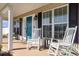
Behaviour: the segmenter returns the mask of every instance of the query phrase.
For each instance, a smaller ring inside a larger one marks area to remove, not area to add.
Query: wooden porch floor
[[[21,42],[20,40],[13,40],[13,51],[12,51],[14,56],[48,56],[48,49],[44,50],[44,49],[41,51],[40,51],[36,49],[27,50],[26,48],[26,44]],[[2,46],[3,44],[3,49],[6,50],[7,50],[7,38],[3,38],[3,42]]]

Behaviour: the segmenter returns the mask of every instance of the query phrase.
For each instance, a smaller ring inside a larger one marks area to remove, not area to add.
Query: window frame
[[[42,12],[42,39],[43,37],[43,13],[48,11],[52,11],[52,40],[54,37],[54,24],[57,24],[55,23],[54,22],[54,10],[57,9],[67,6],[67,27],[69,27],[69,4],[64,4],[66,5],[62,5],[48,10]],[[61,24],[61,23],[60,22],[60,24]],[[63,24],[64,24],[64,23],[63,22]]]

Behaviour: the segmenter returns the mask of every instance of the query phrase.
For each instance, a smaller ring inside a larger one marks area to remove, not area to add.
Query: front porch
[[[18,40],[14,39],[13,42],[13,48],[12,52],[13,56],[49,56],[48,53],[48,49],[44,49],[40,51],[36,49],[34,49],[28,50],[26,46],[26,43],[21,41],[22,40]],[[7,42],[7,38],[3,38],[2,47],[3,45],[3,50],[7,50],[8,49],[7,45],[8,43]],[[73,47],[75,47],[79,49],[79,44],[74,44]]]
[[[66,27],[71,27],[78,26],[77,20],[78,21],[77,17],[76,17],[78,15],[76,11],[77,9],[78,8],[74,6],[76,6],[79,4],[48,4],[42,7],[38,6],[40,8],[35,9],[31,11],[27,11],[27,13],[25,13],[27,9],[27,7],[22,8],[20,8],[25,10],[24,15],[22,12],[22,16],[20,13],[18,17],[18,13],[22,11],[22,10],[18,12],[17,10],[20,10],[16,8],[19,6],[19,5],[23,6],[27,6],[26,5],[28,6],[27,4],[22,4],[16,5],[18,4],[10,4],[8,5],[2,10],[0,18],[0,33],[1,31],[0,36],[0,44],[4,45],[3,46],[3,51],[8,49],[8,50],[13,52],[13,55],[18,56],[37,56],[35,55],[40,56],[47,56],[48,54],[48,49],[42,49],[44,50],[40,51],[36,49],[27,50],[26,44],[27,46],[27,44],[22,41],[26,40],[25,41],[38,37],[40,37],[40,39],[44,40],[44,38],[51,39],[49,40],[50,42],[52,38],[53,39],[60,40],[60,42],[63,38],[65,33]],[[8,38],[2,38],[3,34],[2,36],[2,20],[5,19],[5,15],[7,17],[6,21],[8,18]],[[73,48],[74,46],[78,49],[79,49],[78,38],[78,33],[79,31],[78,31],[76,35],[74,36],[76,36],[74,40],[75,43],[73,43]],[[17,39],[13,39],[13,35],[14,33]],[[15,11],[16,9],[16,14],[15,12],[13,16],[13,11]],[[48,43],[48,47],[49,49],[49,46],[51,42]],[[32,4],[30,5],[29,3],[29,6],[31,6]],[[33,8],[35,6],[31,7]],[[79,30],[79,27],[78,29],[76,30]],[[73,9],[74,7],[74,11]],[[11,7],[12,6],[14,7]],[[12,9],[13,8],[15,9]],[[76,16],[75,15],[76,13]]]
[[[26,48],[26,44],[20,40],[18,40],[14,39],[13,42],[13,48],[12,52],[13,56],[48,56],[48,49],[44,49],[40,51],[36,49],[33,49],[29,50]],[[7,42],[7,38],[3,38],[2,47],[3,45],[3,50],[7,50],[8,49],[7,45],[8,43]]]

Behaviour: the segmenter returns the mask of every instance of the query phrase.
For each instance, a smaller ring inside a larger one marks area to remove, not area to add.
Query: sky
[[[4,28],[8,28],[8,21],[7,20],[3,20],[3,24],[2,27]]]

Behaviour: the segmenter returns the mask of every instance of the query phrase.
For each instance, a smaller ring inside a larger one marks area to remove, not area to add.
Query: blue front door
[[[26,30],[27,38],[28,36],[30,40],[32,37],[32,16],[30,16],[26,18]]]

